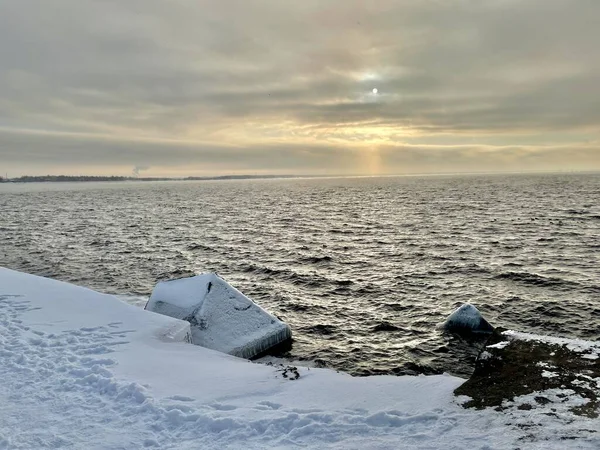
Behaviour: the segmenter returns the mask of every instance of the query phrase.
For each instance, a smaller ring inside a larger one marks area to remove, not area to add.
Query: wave
[[[105,247],[109,246],[114,243],[113,242],[109,240],[94,240],[89,243],[90,246],[99,247]]]
[[[376,325],[371,328],[371,331],[376,332],[388,332],[399,331],[403,331],[403,329],[388,322],[384,321],[382,321]]]
[[[577,290],[596,293],[596,292],[600,292],[600,287],[592,285],[584,285],[578,282],[555,277],[550,277],[528,272],[511,272],[513,271],[499,274],[494,278],[502,280],[508,280],[527,285],[552,288],[566,291],[569,290]]]
[[[197,274],[193,270],[185,269],[176,269],[168,272],[164,272],[158,275],[157,280],[169,280],[183,278],[191,277]]]
[[[496,276],[497,279],[504,279],[531,285],[552,287],[557,286],[563,286],[567,285],[570,286],[574,283],[559,278],[551,277],[547,277],[533,273],[527,272],[515,272],[512,271],[503,273]]]
[[[310,256],[299,258],[299,261],[303,263],[309,264],[313,264],[317,265],[325,263],[329,263],[333,261],[333,258],[330,256],[324,255],[326,256]]]
[[[313,334],[326,335],[330,335],[334,334],[337,330],[335,326],[327,324],[317,324],[312,326],[304,328],[301,330],[307,333]]]
[[[317,287],[325,285],[331,281],[317,274],[301,274],[289,269],[278,269],[270,267],[251,264],[242,265],[241,269],[243,272],[258,275],[264,275],[290,282],[293,284],[297,285],[313,287]]]
[[[351,230],[345,230],[336,228],[328,229],[329,233],[336,234],[352,235],[355,234],[355,231]]]
[[[200,250],[211,251],[214,249],[213,248],[204,244],[194,243],[191,244],[187,246],[187,250],[193,251],[194,250]]]
[[[406,305],[398,303],[387,303],[389,304],[385,304],[382,306],[393,311],[399,312],[408,310],[415,307],[412,305]]]

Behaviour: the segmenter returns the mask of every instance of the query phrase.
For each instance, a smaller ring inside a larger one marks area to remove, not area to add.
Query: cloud
[[[130,175],[132,165],[136,174],[143,170],[147,176],[165,175],[178,176],[241,173],[262,174],[276,173],[287,174],[337,174],[344,175],[371,174],[401,174],[443,172],[520,171],[551,170],[593,170],[598,168],[599,142],[549,146],[453,145],[386,144],[365,148],[323,143],[310,145],[290,143],[265,144],[240,146],[186,141],[118,139],[97,135],[62,133],[28,132],[24,130],[17,132],[0,129],[0,146],[3,150],[2,170],[18,175],[24,160],[29,161],[29,173],[39,174],[52,173],[78,174],[85,173],[109,173]],[[145,165],[139,165],[139,161],[146,161]]]
[[[600,16],[600,4],[595,0],[466,1],[384,0],[369,3],[343,0],[327,2],[177,0],[172,2],[153,0],[88,1],[64,0],[4,0],[0,5],[0,124],[3,140],[26,140],[31,150],[20,152],[11,144],[0,147],[0,161],[27,166],[84,164],[91,171],[123,165],[148,165],[157,171],[187,157],[220,170],[313,170],[314,156],[307,148],[340,158],[339,171],[348,171],[370,148],[396,148],[379,166],[383,172],[403,168],[395,165],[407,147],[420,145],[419,154],[439,163],[430,170],[444,170],[444,165],[478,167],[483,164],[448,151],[442,160],[430,144],[470,148],[474,140],[482,150],[488,144],[510,156],[514,147],[557,148],[544,159],[521,155],[523,163],[560,168],[571,159],[570,152],[584,140],[598,141],[600,134],[600,100],[593,94],[600,83],[600,61],[596,47],[600,34],[594,18]],[[32,134],[22,130],[36,130],[51,137],[45,151]],[[103,153],[93,156],[84,148],[96,148]],[[327,170],[339,170],[333,161]],[[380,94],[371,96],[374,86]]]

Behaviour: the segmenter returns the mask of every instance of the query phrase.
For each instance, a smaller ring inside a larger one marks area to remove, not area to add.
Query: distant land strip
[[[292,175],[288,174],[280,175],[231,175],[209,176],[167,177],[112,176],[60,175],[46,175],[34,176],[28,175],[12,178],[0,177],[0,183],[60,182],[111,182],[134,181],[199,181],[224,180],[281,179],[322,178],[345,178],[400,177],[460,176],[507,175],[600,175],[600,171],[593,170],[589,171],[568,170],[560,171],[529,170],[521,171],[493,172],[488,171],[462,172],[450,172],[387,174],[372,175],[358,174],[344,174],[310,175],[304,174]]]
[[[232,175],[216,176],[194,177],[170,178],[172,177],[143,177],[121,176],[78,176],[56,175],[45,175],[43,176],[23,176],[9,179],[0,177],[0,182],[24,183],[33,182],[108,182],[131,181],[177,181],[212,180],[234,180],[257,179],[301,178],[314,177],[309,175]]]

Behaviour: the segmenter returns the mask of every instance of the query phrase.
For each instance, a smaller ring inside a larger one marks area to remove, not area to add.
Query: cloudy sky
[[[132,174],[175,176],[242,173],[305,174],[386,174],[448,172],[551,170],[600,170],[600,1],[594,0],[22,0],[0,0],[0,172],[15,176],[25,174]]]

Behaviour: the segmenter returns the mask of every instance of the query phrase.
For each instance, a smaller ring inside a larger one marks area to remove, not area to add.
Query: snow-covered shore
[[[464,409],[452,393],[465,380],[447,375],[408,377],[383,376],[356,378],[329,370],[298,367],[299,379],[285,378],[281,367],[257,364],[185,343],[187,323],[129,306],[116,298],[80,287],[0,268],[0,448],[82,448],[130,449],[154,447],[163,449],[258,448],[337,448],[524,449],[600,448],[600,431],[572,439],[573,422],[549,415],[534,417],[545,428],[541,439],[531,438],[531,428],[526,427],[529,411],[516,409],[503,411]],[[594,431],[599,422],[577,417],[578,423]]]

